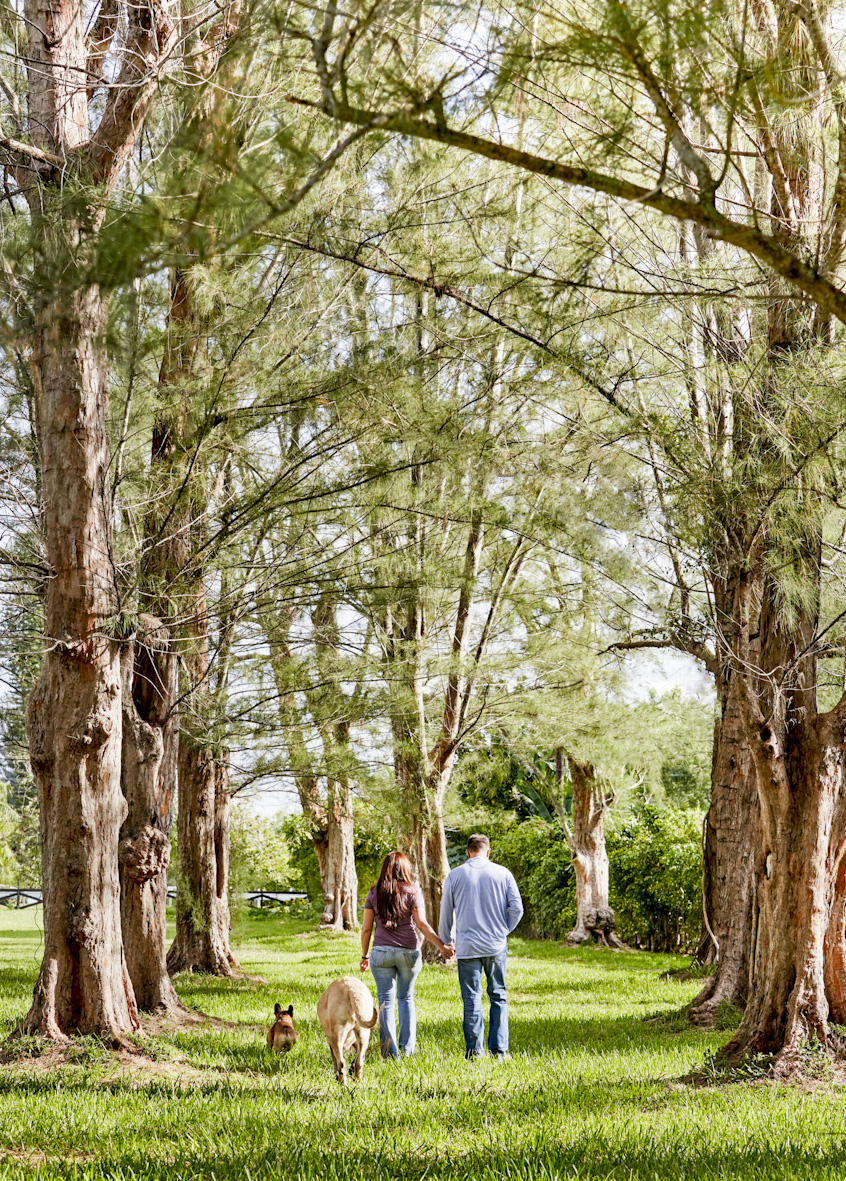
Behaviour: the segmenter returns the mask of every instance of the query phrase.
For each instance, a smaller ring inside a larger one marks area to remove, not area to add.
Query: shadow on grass
[[[528,983],[515,984],[513,980],[508,980],[509,1003],[520,1001],[521,997],[530,995],[539,996],[550,996],[558,998],[564,998],[570,993],[577,993],[594,994],[600,1000],[606,988],[612,989],[614,984],[593,978],[588,980],[580,979],[548,982]]]
[[[617,1017],[594,1019],[555,1017],[527,1019],[512,1014],[509,1018],[511,1054],[521,1058],[558,1058],[563,1053],[584,1053],[598,1057],[636,1048],[639,1052],[659,1050],[663,1048],[684,1049],[702,1053],[711,1047],[713,1035],[693,1027],[672,1032],[636,1019]],[[272,1054],[265,1045],[265,1026],[245,1022],[228,1024],[225,1030],[208,1026],[161,1035],[161,1041],[184,1056],[187,1064],[203,1069],[253,1076],[275,1077],[292,1069],[307,1051],[316,1046],[321,1053],[325,1048],[322,1032],[311,1023],[303,1022],[299,1030],[301,1043],[287,1056]],[[460,1009],[457,1004],[454,1017],[428,1019],[418,1011],[418,1030],[421,1053],[417,1060],[425,1062],[426,1049],[434,1046],[451,1058],[462,1059],[464,1052]]]
[[[476,1181],[554,1181],[577,1178],[601,1178],[605,1181],[628,1181],[632,1178],[672,1178],[676,1181],[758,1180],[764,1176],[771,1181],[826,1181],[844,1176],[845,1148],[759,1147],[696,1150],[677,1140],[658,1148],[624,1140],[611,1146],[604,1138],[591,1136],[570,1147],[540,1145],[530,1153],[500,1154],[492,1149],[463,1152],[455,1148],[442,1149],[437,1156],[416,1150],[411,1142],[406,1151],[381,1152],[373,1145],[334,1151],[324,1146],[303,1146],[291,1138],[274,1148],[251,1153],[182,1156],[166,1162],[152,1162],[134,1154],[86,1163],[45,1162],[28,1166],[25,1174],[40,1181],[48,1177],[79,1181],[106,1177],[121,1181],[165,1181],[177,1176],[183,1181],[213,1178],[217,1181],[290,1177],[305,1181],[421,1181],[425,1178],[472,1178]]]
[[[598,1054],[636,1047],[641,1050],[658,1049],[663,1047],[701,1049],[710,1046],[714,1031],[705,1031],[692,1026],[677,1032],[671,1032],[637,1018],[608,1016],[598,1019],[572,1018],[553,1016],[528,1019],[515,1014],[512,1008],[509,1013],[510,1049],[513,1054],[532,1056],[580,1050]],[[461,1016],[458,1010],[454,1020],[422,1021],[418,1012],[418,1029],[423,1036],[433,1039],[446,1047],[461,1039]]]
[[[581,1053],[599,1058],[635,1049],[639,1053],[671,1048],[676,1053],[680,1048],[702,1053],[711,1046],[713,1036],[694,1027],[671,1033],[637,1019],[613,1017],[590,1019],[560,1017],[525,1018],[510,1013],[510,1049],[516,1061],[502,1067],[501,1081],[506,1085],[522,1059],[555,1058],[549,1069],[555,1073],[555,1085],[564,1100],[576,1084],[562,1082],[559,1072],[560,1055]],[[315,1048],[320,1053],[326,1049],[322,1032],[311,1023],[300,1026],[300,1043],[289,1055],[276,1055],[266,1047],[264,1026],[246,1022],[228,1024],[224,1027],[204,1026],[161,1034],[152,1041],[161,1045],[166,1060],[174,1050],[187,1066],[215,1072],[218,1077],[209,1084],[211,1094],[221,1087],[239,1089],[248,1077],[278,1078],[305,1070]],[[454,1017],[427,1019],[419,1013],[418,1030],[421,1050],[415,1062],[427,1065],[427,1050],[434,1048],[457,1064],[464,1056],[460,1008],[457,1004]],[[0,1093],[55,1088],[55,1080],[15,1076],[0,1081]],[[61,1084],[84,1088],[85,1080],[63,1077]],[[156,1088],[159,1084],[155,1078],[147,1082],[134,1078],[131,1085]],[[204,1083],[186,1082],[188,1090],[206,1093]],[[603,1092],[608,1095],[618,1084],[603,1080]],[[117,1090],[129,1084],[118,1080],[113,1085]],[[97,1090],[111,1085],[105,1082],[96,1081]],[[625,1092],[631,1081],[623,1080],[620,1085]],[[308,1081],[302,1076],[299,1080],[308,1091]],[[171,1083],[160,1084],[167,1090]],[[376,1057],[371,1048],[371,1061]]]
[[[586,947],[570,948],[560,942],[549,940],[527,941],[520,939],[511,939],[509,943],[509,958],[520,958],[543,961],[552,960],[561,963],[599,966],[613,972],[634,972],[652,975],[658,971],[673,970],[690,966],[690,956],[643,952],[637,950],[619,951],[598,947]]]
[[[40,943],[43,939],[43,932],[40,928],[24,929],[13,928],[9,929],[0,930],[0,939],[6,941],[28,943]]]
[[[37,969],[33,970],[20,968],[2,967],[0,971],[0,990],[6,995],[14,990],[31,993],[37,977]]]

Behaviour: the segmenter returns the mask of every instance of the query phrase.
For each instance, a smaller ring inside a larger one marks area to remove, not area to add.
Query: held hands
[[[455,954],[455,948],[453,943],[448,944],[441,944],[440,949],[443,956],[446,961],[451,960]]]

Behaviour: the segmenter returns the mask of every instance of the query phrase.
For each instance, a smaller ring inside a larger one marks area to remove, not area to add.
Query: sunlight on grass
[[[74,1044],[75,1063],[45,1072],[37,1062],[0,1066],[0,1178],[248,1178],[291,1177],[341,1181],[363,1178],[511,1178],[532,1181],[554,1178],[838,1178],[846,1173],[846,1096],[826,1085],[813,1094],[784,1086],[739,1084],[697,1089],[675,1082],[727,1037],[726,1033],[672,1032],[643,1018],[678,1008],[694,994],[698,983],[658,979],[661,972],[682,962],[667,956],[618,954],[513,940],[509,965],[512,1062],[463,1060],[456,972],[426,967],[418,980],[419,1049],[414,1059],[385,1063],[371,1050],[362,1085],[338,1089],[314,1006],[327,981],[356,969],[356,939],[347,935],[320,935],[301,923],[264,915],[242,920],[236,932],[237,953],[244,970],[267,981],[221,981],[196,976],[176,979],[183,1000],[224,1023],[147,1039],[156,1077],[116,1069],[109,1055],[85,1038]],[[3,984],[1,1015],[7,1029],[26,1009],[40,954],[39,913],[0,911]],[[263,1040],[275,1000],[293,1004],[300,1041],[287,1059],[269,1054]]]

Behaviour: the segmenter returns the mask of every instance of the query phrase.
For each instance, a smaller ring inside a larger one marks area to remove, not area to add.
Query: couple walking
[[[416,1016],[414,1004],[414,982],[423,964],[415,928],[448,959],[455,953],[463,1007],[463,1028],[467,1059],[484,1054],[484,1029],[481,986],[484,973],[490,1004],[488,1051],[501,1059],[508,1053],[508,1024],[506,985],[507,935],[515,928],[523,914],[523,904],[513,876],[506,868],[491,862],[489,837],[478,833],[468,838],[467,861],[448,875],[444,884],[438,934],[427,922],[421,889],[413,883],[410,861],[403,852],[391,852],[383,862],[378,882],[366,895],[361,936],[361,972],[370,969],[376,983],[379,1013],[380,1043],[383,1057],[414,1054],[416,1042]],[[394,1009],[396,999],[399,1011],[399,1036],[397,1040]],[[368,956],[374,926],[373,950]]]

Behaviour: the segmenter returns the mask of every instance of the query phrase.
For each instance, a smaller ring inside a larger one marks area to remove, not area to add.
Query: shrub
[[[530,819],[507,830],[497,841],[495,859],[509,868],[514,875],[523,898],[525,912],[518,931],[527,937],[546,938],[563,938],[574,925],[576,916],[575,895],[575,877],[569,848],[562,830],[539,819]]]
[[[632,816],[606,834],[610,866],[610,902],[616,913],[618,932],[626,942],[652,950],[669,951],[688,950],[698,941],[701,928],[701,840],[700,819],[696,813],[665,807],[660,809],[650,804],[642,804]]]
[[[290,887],[294,873],[292,868],[289,844],[284,835],[282,821],[277,817],[270,818],[259,816],[247,806],[234,806],[231,815],[230,842],[230,868],[229,877],[230,891],[236,894],[252,889],[278,890]]]
[[[687,950],[698,941],[701,923],[701,866],[699,817],[696,813],[641,804],[635,813],[605,833],[609,860],[609,903],[615,910],[619,935],[630,945],[665,951]],[[510,827],[498,836],[493,857],[513,871],[524,900],[525,914],[517,932],[529,937],[562,939],[575,926],[575,878],[570,851],[561,828],[536,818]]]

